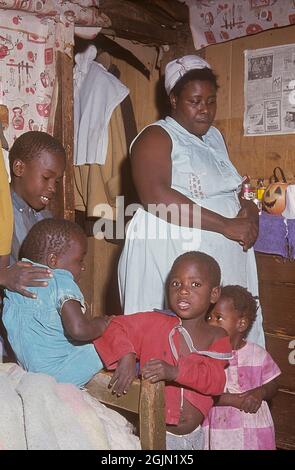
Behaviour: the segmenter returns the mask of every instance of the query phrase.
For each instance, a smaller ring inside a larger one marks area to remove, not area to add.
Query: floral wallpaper
[[[74,25],[108,27],[111,20],[105,15],[100,13],[98,0],[78,0],[74,1],[62,0],[0,0],[0,118],[4,128],[5,137],[10,147],[15,139],[21,134],[29,130],[40,130],[52,133],[54,120],[56,96],[57,86],[55,76],[56,52],[61,51],[71,56],[74,39]]]
[[[190,18],[190,25],[195,47],[197,50],[211,44],[219,43],[239,37],[254,34],[268,29],[295,24],[295,0],[229,0],[225,1],[217,0],[179,0],[186,3],[189,8]]]
[[[52,17],[38,17],[29,13],[10,10],[1,10],[0,23],[0,117],[4,127],[5,136],[10,146],[19,135],[29,130],[35,130],[48,131],[48,123],[55,110],[51,107],[53,92],[55,85],[55,69],[56,51],[60,50],[70,52],[70,47],[73,43],[74,27],[72,23],[66,25],[56,22]]]
[[[107,27],[111,25],[110,19],[104,14],[99,11],[99,0],[71,0],[73,1],[65,0],[0,0],[0,9],[11,9],[29,12],[44,16],[44,15],[54,17],[66,21],[73,22],[77,25],[81,25]]]

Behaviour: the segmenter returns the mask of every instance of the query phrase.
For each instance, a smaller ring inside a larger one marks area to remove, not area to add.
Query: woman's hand
[[[37,297],[35,293],[26,290],[26,287],[46,287],[48,284],[48,282],[44,280],[39,280],[46,278],[51,278],[52,274],[50,269],[31,265],[32,263],[19,261],[11,266],[0,270],[0,285],[6,288],[11,291],[17,292],[22,295],[26,297],[33,298]]]
[[[122,394],[126,394],[136,376],[136,358],[135,353],[128,353],[119,360],[117,367],[112,378],[109,383],[108,388],[112,388],[112,393],[117,395],[119,398]]]
[[[243,217],[239,215],[235,218],[231,219],[226,219],[224,226],[223,235],[228,238],[232,240],[237,241],[243,248],[245,252],[254,245],[258,235],[258,224],[254,218],[250,217]]]
[[[156,383],[162,380],[169,381],[173,381],[176,379],[178,372],[178,367],[171,365],[166,362],[162,360],[156,359],[150,359],[144,366],[142,370],[142,375],[144,379],[150,379],[150,383]]]
[[[237,217],[241,217],[252,218],[255,222],[256,220],[257,226],[259,223],[259,211],[257,206],[252,200],[248,200],[241,198],[239,198],[241,206],[241,208],[237,215]]]

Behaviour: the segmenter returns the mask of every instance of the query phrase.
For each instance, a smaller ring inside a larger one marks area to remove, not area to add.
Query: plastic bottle
[[[261,202],[262,202],[265,190],[266,190],[266,186],[264,184],[264,180],[263,178],[259,178],[257,181],[256,192],[256,198]]]

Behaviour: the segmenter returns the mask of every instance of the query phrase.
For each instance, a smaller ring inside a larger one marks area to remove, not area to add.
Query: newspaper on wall
[[[244,92],[245,103],[244,114],[244,136],[265,135],[290,134],[295,133],[295,44],[289,44],[287,45],[245,51],[245,69]]]

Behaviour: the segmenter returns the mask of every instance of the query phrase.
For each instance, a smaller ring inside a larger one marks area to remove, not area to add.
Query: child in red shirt
[[[168,450],[203,449],[203,438],[201,424],[213,404],[212,395],[217,395],[222,392],[225,382],[224,368],[231,355],[231,346],[226,332],[221,328],[215,328],[206,322],[206,315],[211,303],[216,303],[220,294],[220,269],[218,263],[209,255],[199,252],[189,252],[180,256],[175,260],[167,281],[167,294],[171,312],[149,312],[117,317],[113,319],[103,335],[94,341],[95,346],[106,367],[116,370],[110,384],[116,394],[126,393],[136,374],[136,359],[139,359],[142,377],[154,383],[162,380],[166,382],[165,391],[167,435],[166,442]]]

